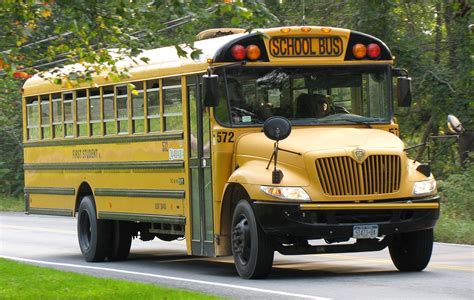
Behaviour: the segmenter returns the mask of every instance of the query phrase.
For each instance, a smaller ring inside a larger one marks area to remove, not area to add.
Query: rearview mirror
[[[412,99],[411,94],[411,78],[409,77],[399,77],[397,80],[397,94],[398,106],[401,107],[410,107]]]
[[[206,74],[202,76],[203,82],[203,105],[206,107],[214,107],[218,106],[219,100],[218,77],[219,79],[218,75],[212,74]]]
[[[453,115],[449,114],[447,120],[447,125],[449,133],[454,134],[458,134],[458,135],[464,132],[464,129],[461,123],[457,117]]]

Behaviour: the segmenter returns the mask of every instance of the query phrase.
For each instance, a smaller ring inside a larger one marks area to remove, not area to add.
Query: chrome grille
[[[316,160],[316,169],[322,187],[325,194],[336,196],[357,195],[364,195],[394,193],[399,190],[400,185],[401,167],[400,157],[397,155],[370,155],[361,164],[350,157],[346,156],[322,158]]]

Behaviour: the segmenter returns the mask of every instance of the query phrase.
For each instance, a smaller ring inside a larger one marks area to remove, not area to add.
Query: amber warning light
[[[236,44],[238,45],[234,45],[231,49],[231,54],[234,59],[238,60],[242,60],[246,58],[252,61],[259,59],[261,55],[261,51],[259,47],[255,45],[252,44],[246,47],[242,46],[244,45]]]

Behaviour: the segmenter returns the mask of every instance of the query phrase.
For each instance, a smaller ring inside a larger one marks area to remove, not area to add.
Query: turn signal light
[[[371,58],[378,58],[380,55],[381,51],[380,46],[374,43],[367,45],[367,55]]]
[[[258,60],[256,59],[260,58],[261,52],[260,48],[257,46],[252,44],[252,45],[247,46],[246,50],[247,54],[247,58],[250,60]]]
[[[355,58],[360,59],[364,58],[365,57],[367,53],[367,49],[365,45],[358,43],[353,46],[352,51]]]
[[[238,44],[236,45],[234,45],[231,49],[231,55],[237,60],[242,60],[245,58],[246,54],[246,50],[242,45]]]

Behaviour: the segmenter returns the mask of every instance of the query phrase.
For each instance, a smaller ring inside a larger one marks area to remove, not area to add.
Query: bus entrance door
[[[214,256],[213,227],[213,210],[212,187],[211,159],[210,142],[210,129],[209,114],[202,105],[201,94],[201,85],[196,81],[200,79],[196,76],[188,77],[187,90],[189,117],[189,124],[188,137],[190,142],[189,161],[189,165],[191,201],[192,254],[202,256]]]

